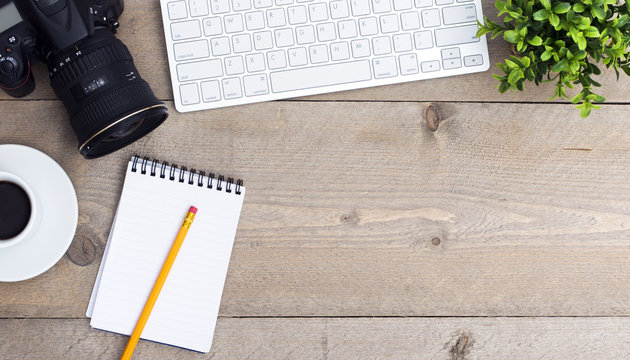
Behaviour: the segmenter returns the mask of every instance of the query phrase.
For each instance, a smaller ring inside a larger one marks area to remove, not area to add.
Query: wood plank
[[[571,105],[504,105],[498,104],[358,103],[277,102],[183,115],[173,113],[168,121],[149,136],[123,150],[106,157],[87,161],[78,154],[73,136],[57,101],[3,102],[4,121],[0,122],[0,143],[18,143],[33,146],[51,155],[67,170],[78,192],[80,220],[72,252],[46,274],[25,282],[0,284],[0,317],[83,317],[120,191],[127,159],[133,152],[243,178],[248,188],[221,307],[221,315],[371,316],[454,315],[629,315],[630,309],[628,226],[630,133],[626,131],[629,106],[608,106],[587,120],[574,120]],[[426,124],[424,113],[439,114],[438,130],[433,133]]]
[[[447,359],[451,360],[484,359],[619,359],[629,358],[630,350],[630,319],[626,318],[379,318],[375,319],[355,318],[310,319],[298,318],[252,318],[219,318],[211,353],[202,354],[145,341],[140,342],[133,359],[261,359],[347,359]],[[4,360],[104,359],[117,359],[124,348],[126,337],[91,329],[86,320],[46,319],[0,320],[0,353]]]
[[[555,93],[552,84],[546,84],[538,88],[532,84],[527,86],[525,93],[515,93],[499,94],[495,87],[497,83],[490,74],[499,72],[495,65],[511,54],[510,46],[502,39],[489,40],[489,49],[492,67],[488,72],[462,76],[413,82],[409,83],[313,96],[306,99],[313,100],[364,100],[377,101],[381,100],[402,101],[487,101],[544,102]],[[166,54],[159,2],[151,0],[134,0],[125,2],[125,10],[120,19],[121,25],[118,36],[131,50],[140,73],[151,85],[157,96],[161,99],[169,100],[173,99]],[[630,95],[630,78],[622,74],[621,80],[617,83],[614,71],[605,71],[603,75],[597,80],[605,86],[596,90],[610,102],[628,103]],[[46,69],[41,63],[33,67],[35,76],[38,83],[37,90],[26,99],[55,99],[54,94],[50,88]],[[497,11],[493,6],[493,2],[485,1],[484,6],[484,13],[495,20]],[[0,91],[0,99],[10,99],[5,93]]]

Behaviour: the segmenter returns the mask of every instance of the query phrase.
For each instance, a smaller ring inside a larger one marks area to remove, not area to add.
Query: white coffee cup
[[[24,190],[30,200],[31,210],[30,217],[27,224],[20,233],[10,239],[0,240],[0,248],[3,248],[15,245],[29,237],[37,219],[38,209],[38,205],[36,197],[30,186],[20,177],[12,173],[4,171],[0,171],[0,181],[11,182],[16,184]]]

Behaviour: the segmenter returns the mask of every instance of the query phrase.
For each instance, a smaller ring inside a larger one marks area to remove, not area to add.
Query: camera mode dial
[[[0,59],[0,71],[3,74],[9,75],[13,75],[16,71],[18,68],[18,64],[15,58],[9,56]]]

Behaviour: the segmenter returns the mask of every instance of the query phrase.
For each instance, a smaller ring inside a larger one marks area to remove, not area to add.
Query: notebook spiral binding
[[[178,167],[177,163],[171,165],[166,161],[160,161],[157,159],[150,160],[149,157],[141,157],[135,154],[132,158],[132,164],[131,171],[137,173],[139,165],[141,174],[147,174],[147,169],[150,176],[158,176],[163,179],[167,178],[171,181],[176,181],[190,185],[195,185],[199,187],[205,187],[209,189],[215,189],[218,191],[224,191],[231,194],[233,190],[236,195],[241,195],[241,187],[243,184],[242,178],[235,181],[231,176],[226,179],[222,174],[215,177],[215,173],[208,173],[207,177],[205,171],[198,171],[192,167],[189,171],[186,166]],[[158,165],[160,164],[159,175],[157,171]]]

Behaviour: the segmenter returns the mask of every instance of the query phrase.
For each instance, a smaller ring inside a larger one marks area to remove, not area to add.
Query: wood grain
[[[545,84],[539,87],[528,84],[525,92],[500,94],[495,87],[497,84],[490,74],[500,73],[495,64],[512,55],[510,47],[502,38],[488,41],[492,68],[487,72],[469,75],[413,82],[402,84],[313,96],[305,98],[309,100],[398,101],[450,101],[459,102],[463,101],[522,102],[546,102],[554,93],[553,84]],[[155,0],[127,0],[125,4],[125,10],[120,19],[121,25],[118,36],[130,49],[140,73],[150,84],[158,98],[166,100],[173,100],[159,2]],[[628,103],[629,99],[627,90],[630,86],[630,78],[622,74],[618,83],[614,71],[604,70],[604,74],[597,79],[604,86],[596,91],[607,98],[608,103]],[[34,93],[26,99],[54,99],[55,97],[48,83],[48,74],[43,64],[39,64],[34,67],[34,74],[38,85]],[[484,14],[495,20],[497,12],[491,1],[484,1]],[[11,99],[5,93],[0,91],[0,99]]]
[[[134,354],[134,359],[215,359],[288,359],[357,360],[376,359],[383,360],[442,359],[446,360],[489,359],[550,359],[565,360],[624,359],[630,357],[630,319],[626,318],[388,318],[366,319],[339,318],[249,319],[219,318],[211,352],[205,355],[145,341],[140,342]],[[86,320],[33,319],[29,320],[0,320],[0,354],[4,360],[106,359],[118,359],[125,345],[126,337],[91,329]],[[16,348],[24,351],[16,354]]]
[[[176,113],[151,135],[108,157],[87,161],[79,155],[70,129],[57,101],[2,102],[4,114],[13,121],[0,122],[0,143],[22,143],[49,153],[67,170],[78,192],[80,219],[75,241],[94,243],[96,259],[84,267],[66,258],[46,274],[23,283],[0,283],[0,317],[83,317],[120,191],[126,162],[133,152],[245,179],[248,193],[240,221],[221,308],[223,316],[559,316],[624,316],[630,314],[628,225],[630,132],[625,131],[628,106],[609,106],[585,120],[577,120],[571,105],[384,103],[276,102],[182,115]],[[433,106],[437,131],[431,131],[423,118],[427,106]]]

